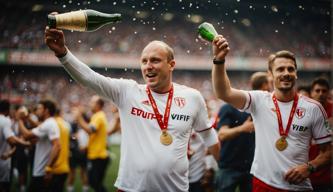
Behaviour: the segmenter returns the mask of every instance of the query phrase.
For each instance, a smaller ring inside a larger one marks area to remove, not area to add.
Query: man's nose
[[[283,72],[284,75],[289,75],[291,73],[287,70],[289,69],[285,69]]]
[[[153,67],[153,66],[152,62],[148,61],[147,63],[147,67],[148,69],[152,69]]]

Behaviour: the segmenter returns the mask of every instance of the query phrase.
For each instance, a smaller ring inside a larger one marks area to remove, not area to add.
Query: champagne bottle
[[[49,27],[52,28],[63,29],[67,30],[80,31],[94,31],[107,24],[119,21],[121,20],[121,14],[115,13],[117,14],[109,14],[103,13],[93,10],[87,9],[89,10],[81,10],[60,14],[53,15],[49,13],[47,22]]]
[[[205,22],[200,25],[199,24],[198,31],[199,35],[204,39],[208,41],[212,42],[213,40],[218,34],[212,24]]]

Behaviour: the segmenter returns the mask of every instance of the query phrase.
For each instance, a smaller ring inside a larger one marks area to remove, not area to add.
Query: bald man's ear
[[[176,63],[175,60],[171,60],[168,64],[169,64],[171,71],[173,71],[175,67]]]

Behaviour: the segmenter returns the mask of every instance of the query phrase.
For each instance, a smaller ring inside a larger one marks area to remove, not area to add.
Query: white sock
[[[67,186],[67,192],[73,192],[74,190],[74,186]]]

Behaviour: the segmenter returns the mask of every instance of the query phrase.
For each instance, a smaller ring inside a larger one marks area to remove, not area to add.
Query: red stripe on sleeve
[[[327,135],[322,137],[316,138],[313,139],[315,140],[319,140],[324,139],[330,137],[331,137],[331,135]]]
[[[248,91],[248,93],[250,100],[248,105],[245,109],[245,110],[249,109],[250,105],[251,105],[252,99],[251,95]]]
[[[318,106],[324,117],[324,119],[327,119],[328,118],[325,110],[322,105],[318,102],[312,99],[307,97],[303,97],[304,99],[305,100],[316,105],[317,106]]]
[[[203,130],[197,131],[195,132],[203,132],[208,130],[212,128],[213,127],[209,127],[209,128]]]

